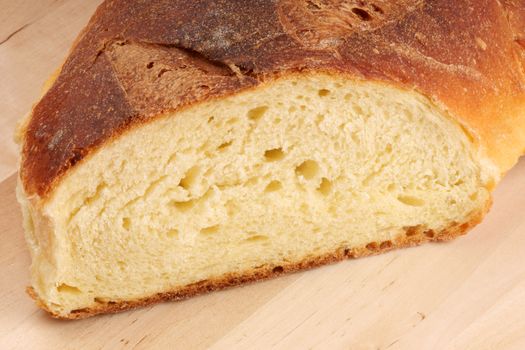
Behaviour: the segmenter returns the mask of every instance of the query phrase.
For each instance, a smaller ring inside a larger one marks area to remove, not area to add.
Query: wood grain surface
[[[24,291],[29,279],[29,256],[24,242],[20,214],[15,195],[17,151],[11,137],[17,120],[29,111],[33,102],[38,98],[43,82],[62,61],[76,35],[89,19],[99,1],[69,0],[0,0],[0,257],[0,349],[236,349],[511,349],[525,349],[525,158],[510,172],[496,190],[494,206],[484,222],[468,235],[452,242],[396,251],[380,256],[349,261],[268,281],[194,298],[186,301],[168,303],[124,313],[70,322],[53,320],[37,308]]]

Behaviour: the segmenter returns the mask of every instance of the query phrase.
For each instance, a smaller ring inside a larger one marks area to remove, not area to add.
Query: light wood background
[[[342,263],[284,277],[174,303],[167,303],[135,311],[71,322],[53,320],[36,308],[23,291],[28,282],[29,257],[24,243],[20,216],[14,193],[17,151],[11,137],[16,120],[29,111],[31,105],[38,97],[43,82],[62,61],[76,35],[89,18],[99,1],[71,0],[0,0],[0,349],[116,349],[121,348],[156,349],[266,349],[270,348],[295,349],[525,349],[525,159],[509,173],[496,192],[494,207],[484,222],[467,236],[446,244],[435,244]]]

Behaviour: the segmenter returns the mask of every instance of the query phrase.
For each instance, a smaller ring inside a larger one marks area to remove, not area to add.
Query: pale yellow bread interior
[[[32,255],[32,287],[45,307],[58,316],[66,317],[74,310],[95,307],[99,302],[136,300],[230,273],[245,273],[262,266],[277,266],[327,254],[341,248],[363,247],[369,243],[394,240],[409,227],[420,225],[436,231],[466,220],[487,205],[498,172],[481,156],[474,138],[442,110],[420,94],[377,83],[356,81],[324,74],[285,77],[223,99],[205,102],[159,118],[132,129],[103,146],[69,172],[46,200],[28,199],[20,188],[19,197],[24,208],[27,237]]]

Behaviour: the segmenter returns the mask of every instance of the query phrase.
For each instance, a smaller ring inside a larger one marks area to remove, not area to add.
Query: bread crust
[[[49,309],[39,297],[32,287],[27,287],[27,292],[36,302],[38,306],[49,313],[52,317],[60,319],[82,319],[100,314],[115,313],[166,301],[174,301],[186,299],[201,294],[276,277],[285,273],[291,273],[341,261],[345,259],[351,259],[379,254],[395,249],[416,246],[428,242],[443,242],[452,240],[459,236],[466,234],[470,229],[479,224],[491,205],[491,201],[488,201],[483,209],[469,216],[468,220],[463,223],[451,222],[448,227],[438,232],[419,226],[406,227],[405,232],[393,241],[371,242],[361,247],[350,249],[342,247],[331,253],[316,256],[297,262],[291,262],[276,266],[266,266],[239,273],[231,273],[212,279],[205,280],[169,291],[156,294],[148,297],[132,300],[100,302],[98,306],[85,308],[73,311],[66,316],[58,314]]]
[[[95,150],[130,129],[187,106],[237,93],[287,75],[309,72],[328,72],[345,75],[352,79],[380,81],[395,87],[416,90],[431,99],[473,134],[482,153],[503,172],[511,167],[525,149],[525,75],[523,67],[523,28],[520,24],[525,5],[522,1],[472,0],[400,0],[395,2],[378,0],[373,4],[356,0],[354,7],[343,6],[342,1],[309,1],[287,0],[173,1],[157,0],[147,1],[107,0],[99,8],[75,44],[58,77],[34,109],[24,132],[20,172],[25,194],[45,200],[67,172]]]

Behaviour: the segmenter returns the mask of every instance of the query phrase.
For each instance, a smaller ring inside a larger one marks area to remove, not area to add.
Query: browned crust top
[[[21,178],[27,194],[45,197],[65,172],[99,146],[122,133],[125,129],[148,121],[162,113],[210,99],[235,93],[291,72],[314,71],[340,72],[358,79],[370,79],[418,90],[433,99],[480,137],[482,146],[490,158],[505,172],[525,149],[525,3],[521,0],[427,0],[368,1],[358,0],[217,0],[182,1],[154,0],[148,1],[108,0],[101,5],[77,41],[55,82],[34,109],[26,130],[22,153]]]

